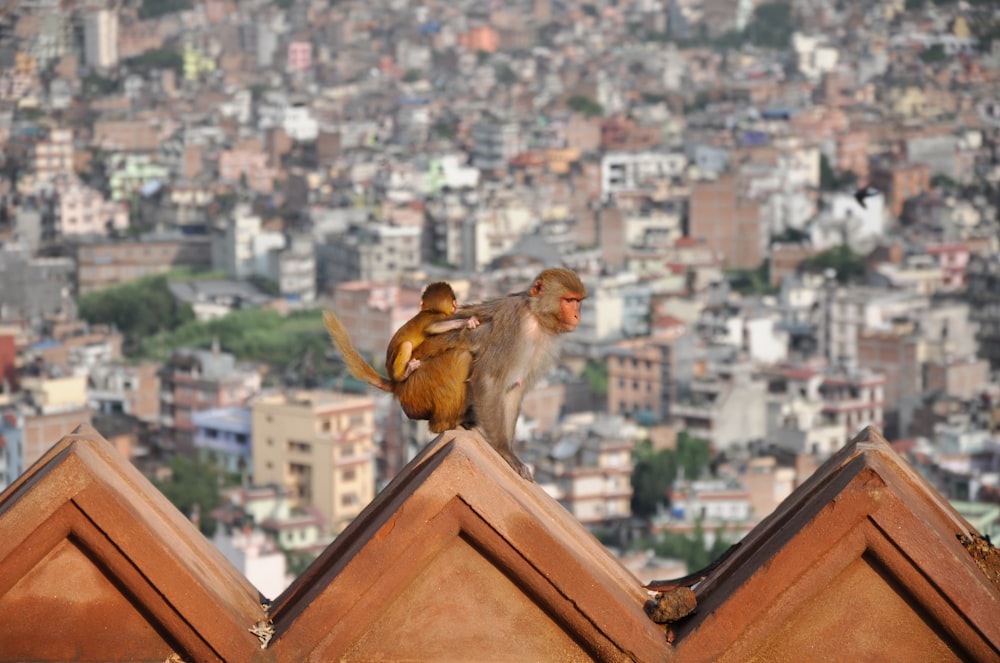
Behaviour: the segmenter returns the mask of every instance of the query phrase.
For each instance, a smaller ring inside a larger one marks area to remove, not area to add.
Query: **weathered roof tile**
[[[258,640],[247,628],[265,615],[257,591],[166,498],[91,427],[84,425],[60,441],[0,496],[0,624],[0,660],[164,660],[173,653],[198,661],[240,660]]]
[[[274,646],[295,660],[461,660],[658,661],[670,658],[662,627],[655,627],[642,610],[648,595],[636,580],[573,516],[536,485],[522,480],[477,433],[449,430],[427,447],[297,582],[276,600],[273,612],[276,630]]]
[[[895,453],[877,430],[868,428],[834,456],[750,534],[695,590],[699,607],[693,616],[676,627],[678,657],[685,661],[779,661],[838,660],[847,652],[853,660],[906,661],[1000,661],[1000,594],[957,539],[973,529],[932,487]]]

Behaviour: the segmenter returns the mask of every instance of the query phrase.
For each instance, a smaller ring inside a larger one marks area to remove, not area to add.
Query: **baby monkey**
[[[400,382],[407,379],[414,370],[420,366],[420,360],[412,357],[414,352],[429,336],[459,329],[475,329],[478,325],[478,320],[474,317],[447,320],[458,308],[456,295],[448,282],[436,282],[427,286],[423,292],[421,299],[420,311],[397,331],[389,342],[386,358],[386,370],[391,381]]]
[[[463,329],[475,329],[480,322],[473,316],[450,318],[457,310],[457,300],[452,287],[447,282],[436,282],[427,286],[422,294],[420,311],[397,330],[388,344],[385,364],[388,378],[382,376],[363,358],[353,345],[345,327],[332,311],[324,311],[324,322],[333,341],[340,351],[351,374],[373,386],[394,395],[409,419],[428,419],[430,432],[436,433],[455,428],[459,425],[467,407],[468,376],[472,361],[472,355],[463,339],[454,336],[446,343],[429,348],[425,344],[426,339]]]

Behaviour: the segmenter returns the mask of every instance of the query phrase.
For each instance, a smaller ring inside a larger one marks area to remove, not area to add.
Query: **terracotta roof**
[[[1000,661],[1000,590],[990,582],[958,539],[974,529],[923,479],[896,454],[878,431],[868,428],[822,466],[771,515],[760,523],[696,589],[697,613],[675,627],[679,661],[839,661],[849,651],[851,660],[905,661]]]
[[[84,424],[56,444],[0,496],[0,655],[1,660],[164,660],[178,651],[198,661],[245,661],[246,652],[260,643],[247,627],[265,617],[258,592],[164,496],[91,427]]]
[[[506,661],[779,661],[876,660],[1000,661],[1000,555],[871,428],[834,456],[713,567],[689,578],[671,595],[696,611],[671,625],[675,646],[645,612],[647,591],[581,524],[537,485],[523,481],[475,432],[449,431],[432,442],[265,612],[259,594],[160,493],[89,426],[62,440],[0,496],[0,660],[164,660],[296,662],[311,660]]]
[[[648,594],[637,581],[577,520],[537,485],[523,481],[476,432],[449,430],[426,447],[302,576],[276,600],[272,612],[276,633],[272,646],[290,660],[453,660],[473,656],[475,660],[602,661],[662,661],[670,656],[662,628],[652,623],[642,610]]]

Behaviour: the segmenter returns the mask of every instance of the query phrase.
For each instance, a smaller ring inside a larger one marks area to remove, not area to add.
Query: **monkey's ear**
[[[537,297],[541,293],[542,289],[542,281],[543,280],[539,279],[534,282],[533,286],[529,289],[529,295],[532,297]]]

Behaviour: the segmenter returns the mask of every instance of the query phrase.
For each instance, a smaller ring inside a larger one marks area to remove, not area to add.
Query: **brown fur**
[[[515,428],[524,394],[552,368],[558,356],[561,335],[574,330],[579,322],[579,303],[586,295],[586,288],[574,271],[563,268],[542,270],[528,291],[460,308],[459,314],[464,317],[475,316],[482,324],[467,335],[474,358],[471,374],[471,416],[466,423],[474,423],[490,443],[522,477],[531,480],[530,472],[513,451]],[[428,345],[444,342],[434,338]]]
[[[351,374],[379,389],[392,393],[398,399],[405,414],[412,419],[427,419],[432,432],[439,433],[459,425],[466,409],[467,391],[466,381],[473,357],[463,341],[464,335],[459,331],[448,335],[450,342],[425,348],[427,339],[468,326],[468,318],[449,318],[455,310],[454,292],[446,282],[430,284],[423,293],[420,311],[395,332],[387,348],[386,367],[388,378],[380,375],[355,348],[345,327],[332,311],[323,311],[324,322],[333,341],[340,351]],[[405,369],[412,357],[420,363],[411,373]]]

